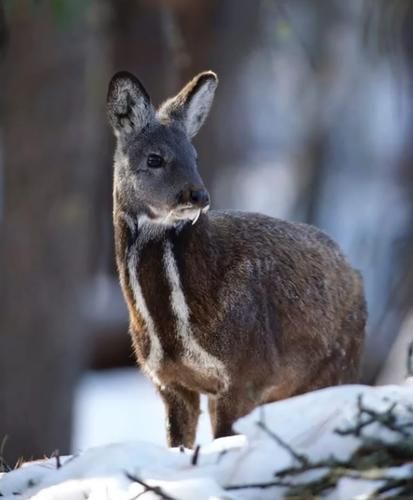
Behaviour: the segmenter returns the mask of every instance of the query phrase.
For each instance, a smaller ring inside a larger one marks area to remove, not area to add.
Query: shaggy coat
[[[193,447],[199,412],[199,394],[207,394],[214,437],[231,434],[233,422],[261,404],[282,399],[327,386],[357,381],[366,317],[362,280],[347,262],[337,245],[323,232],[309,225],[288,222],[254,213],[207,211],[209,199],[196,168],[196,154],[190,142],[208,113],[216,85],[216,76],[209,72],[197,76],[174,99],[167,101],[156,113],[141,83],[127,73],[116,74],[109,89],[108,102],[109,117],[118,140],[115,158],[114,193],[114,224],[117,264],[122,288],[129,310],[131,335],[138,363],[155,384],[165,404],[168,442],[171,446]]]

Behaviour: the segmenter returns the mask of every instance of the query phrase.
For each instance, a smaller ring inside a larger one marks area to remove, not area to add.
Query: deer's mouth
[[[194,225],[202,213],[206,213],[209,209],[209,205],[203,208],[195,207],[192,205],[183,206],[179,207],[172,211],[171,216],[177,220],[191,220]]]
[[[196,207],[191,204],[175,207],[166,213],[158,210],[154,207],[150,205],[150,220],[154,223],[168,225],[173,225],[178,222],[183,221],[192,221],[192,225],[196,223],[202,213],[206,213],[209,209],[209,205],[202,208]]]

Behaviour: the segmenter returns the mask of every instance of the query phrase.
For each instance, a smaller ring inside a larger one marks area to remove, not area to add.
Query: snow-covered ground
[[[411,380],[410,385],[373,387],[357,385],[329,388],[264,406],[236,423],[236,428],[242,435],[217,440],[202,447],[197,456],[190,450],[171,449],[144,441],[108,445],[92,448],[77,456],[62,461],[62,466],[58,468],[56,459],[28,465],[0,477],[0,493],[7,499],[32,498],[36,500],[54,499],[59,500],[98,499],[121,500],[167,498],[186,500],[221,499],[283,499],[287,487],[272,484],[283,481],[274,475],[287,468],[329,459],[333,455],[341,461],[347,460],[366,438],[383,440],[389,443],[396,443],[396,437],[400,438],[400,431],[390,430],[396,426],[409,435],[402,441],[403,449],[413,438],[413,385]],[[383,479],[377,480],[356,479],[352,477],[343,477],[322,497],[331,500],[367,499],[369,494],[383,483]],[[413,461],[408,459],[396,467],[379,469],[381,476],[396,478],[413,477]],[[296,484],[319,478],[324,469],[318,469],[288,479]],[[344,436],[335,433],[337,429],[346,430],[363,422],[363,440],[354,435]],[[388,426],[375,422],[365,425],[373,411],[381,412],[387,417]],[[360,411],[361,395],[363,404],[368,410],[362,417]],[[103,411],[100,405],[95,411]]]

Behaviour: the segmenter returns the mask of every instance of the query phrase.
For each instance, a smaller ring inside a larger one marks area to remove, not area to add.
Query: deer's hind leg
[[[212,431],[214,439],[236,434],[233,429],[232,425],[237,419],[242,417],[249,413],[257,406],[257,402],[247,397],[240,391],[231,391],[220,395],[217,397],[208,397],[208,407],[211,423]]]
[[[194,444],[200,409],[200,397],[198,393],[177,385],[168,385],[170,386],[157,387],[165,406],[166,418],[167,444],[171,447],[176,447],[182,445],[188,448],[192,448]]]

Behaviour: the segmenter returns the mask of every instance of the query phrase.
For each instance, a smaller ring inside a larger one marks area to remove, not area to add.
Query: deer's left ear
[[[214,96],[218,81],[217,75],[213,71],[208,71],[199,74],[194,78],[174,97],[168,100],[162,105],[158,111],[159,118],[167,118],[179,122],[183,127],[187,135],[191,138],[195,136],[204,122],[208,114],[213,101]]]

